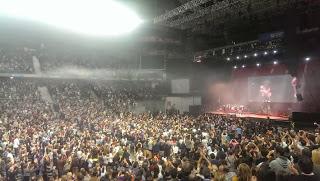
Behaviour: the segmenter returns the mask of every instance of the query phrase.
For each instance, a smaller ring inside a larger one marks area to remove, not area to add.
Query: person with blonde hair
[[[226,181],[226,178],[224,173],[219,171],[218,171],[214,174],[214,178],[213,181]]]
[[[313,172],[317,175],[319,180],[320,180],[320,148],[313,150],[312,153],[313,170]]]
[[[233,177],[232,181],[251,181],[252,179],[252,173],[250,168],[247,164],[243,163],[241,163],[237,168],[237,176],[235,177]]]

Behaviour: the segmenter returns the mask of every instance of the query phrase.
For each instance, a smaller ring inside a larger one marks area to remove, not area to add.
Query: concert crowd
[[[1,47],[0,50],[0,73],[31,73],[35,70],[33,70],[32,57],[32,52],[26,51],[26,49],[20,47],[18,48],[14,48],[6,46],[6,48]]]
[[[149,113],[135,114],[130,109],[136,101],[145,98],[137,96],[138,90],[133,89],[98,87],[73,83],[54,84],[49,82],[47,86],[54,102],[58,105],[58,109],[53,108],[49,103],[43,101],[35,83],[28,80],[11,80],[1,80],[1,100],[0,135],[0,180],[12,181],[17,180],[27,181],[32,180],[64,181],[77,180],[81,181],[112,180],[130,181],[135,180],[182,180],[246,181],[295,180],[320,180],[320,142],[319,129],[307,130],[294,130],[290,125],[280,126],[268,121],[249,120],[208,114],[203,114],[196,117],[175,113],[169,114],[161,113],[153,114]]]

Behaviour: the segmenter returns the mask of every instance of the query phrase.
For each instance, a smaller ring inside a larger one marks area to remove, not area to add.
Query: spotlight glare
[[[242,64],[242,68],[245,68],[247,66],[243,65]]]
[[[265,50],[264,55],[267,55],[269,53],[266,51]]]
[[[236,59],[240,59],[239,55],[238,57],[237,55]]]
[[[236,65],[232,68],[237,69],[237,66]]]
[[[277,50],[274,50],[273,53],[276,54],[277,52]]]
[[[257,57],[259,55],[256,53],[254,53],[254,56]]]
[[[306,57],[305,60],[307,62],[311,60],[311,58],[310,57]]]
[[[273,64],[276,65],[278,64],[278,61],[274,61]]]
[[[259,63],[257,63],[256,66],[259,67],[262,65]]]
[[[227,61],[230,61],[230,59],[231,58],[227,57]]]
[[[244,58],[247,58],[247,55],[244,55]]]
[[[96,0],[92,1],[86,0],[79,1],[75,0],[57,0],[53,1],[47,0],[31,0],[27,1],[15,0],[0,0],[0,14],[16,18],[24,19],[42,23],[75,33],[85,34],[86,35],[101,36],[118,35],[130,32],[139,26],[142,22],[138,15],[131,10],[115,0]]]

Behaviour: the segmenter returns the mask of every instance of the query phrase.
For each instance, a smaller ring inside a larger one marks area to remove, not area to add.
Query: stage
[[[239,118],[250,118],[265,119],[269,119],[275,121],[289,121],[289,117],[287,116],[278,116],[270,115],[260,114],[248,113],[250,112],[240,113],[225,112],[217,111],[212,111],[214,112],[209,112],[213,114],[226,115],[235,116]]]

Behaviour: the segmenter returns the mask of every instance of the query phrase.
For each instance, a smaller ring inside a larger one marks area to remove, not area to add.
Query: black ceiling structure
[[[301,50],[310,53],[315,44],[319,43],[319,32],[320,22],[317,17],[320,17],[320,0],[179,0],[180,5],[157,16],[153,20],[154,24],[165,26],[185,31],[187,36],[186,41],[187,46],[192,47],[188,49],[194,52],[194,57],[198,56],[219,59],[216,54],[220,54],[221,60],[226,60],[229,56],[234,58],[238,55],[243,55],[249,52],[240,52],[244,49],[240,45],[253,41],[260,43],[260,36],[264,34],[274,34],[274,32],[280,32],[284,35],[278,40],[281,44],[275,46],[281,46],[286,57],[299,57],[296,50]],[[235,50],[241,51],[236,53]],[[252,52],[257,51],[253,49]]]
[[[252,19],[256,19],[260,16],[274,16],[286,13],[288,9],[293,7],[299,9],[303,11],[306,7],[310,8],[320,3],[316,0],[296,0],[292,1],[288,0],[179,0],[183,4],[169,11],[154,18],[154,23],[180,29],[190,29],[194,32],[199,31],[204,31],[204,25],[209,24],[217,26],[225,23],[229,20],[234,19],[245,18]]]
[[[157,16],[153,19],[153,23],[159,25],[178,29],[186,31],[189,37],[196,37],[202,41],[205,45],[196,46],[195,51],[222,46],[228,45],[234,42],[238,43],[256,39],[258,34],[286,29],[287,16],[295,16],[295,18],[302,19],[309,14],[313,12],[319,12],[320,8],[320,1],[316,0],[179,0],[180,5]],[[288,14],[293,8],[295,13]],[[313,19],[316,21],[317,17]]]

